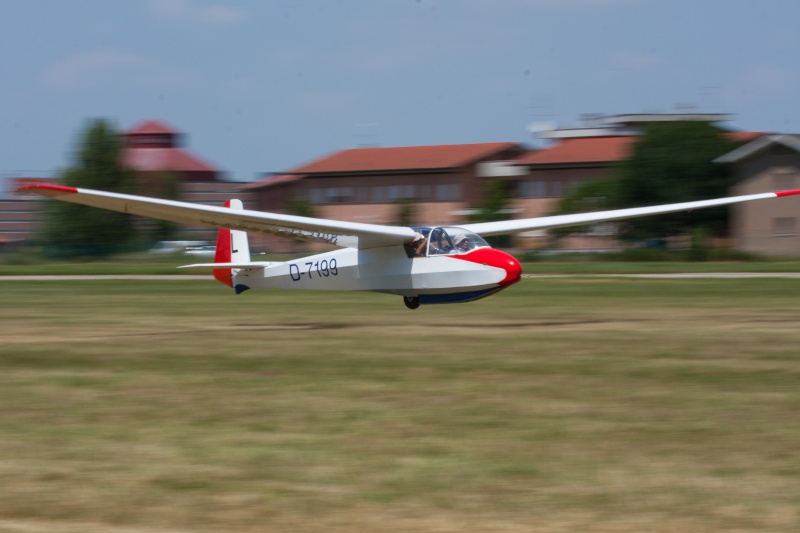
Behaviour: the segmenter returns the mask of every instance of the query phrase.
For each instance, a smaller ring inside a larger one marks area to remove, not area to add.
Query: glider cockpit
[[[413,227],[416,233],[415,239],[406,247],[410,257],[428,257],[444,255],[455,255],[467,253],[478,248],[490,248],[489,244],[480,236],[470,231],[457,227],[440,226],[436,227]]]

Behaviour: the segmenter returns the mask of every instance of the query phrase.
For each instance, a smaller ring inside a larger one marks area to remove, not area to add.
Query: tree
[[[510,187],[508,182],[500,179],[493,179],[484,182],[482,193],[482,201],[477,207],[477,211],[470,216],[470,222],[474,223],[485,222],[489,222],[510,219],[510,214],[509,205],[511,196]],[[508,247],[511,243],[511,237],[507,234],[487,238],[487,242],[496,247]]]
[[[44,241],[50,254],[71,257],[84,256],[105,256],[119,251],[132,242],[135,233],[133,217],[129,215],[70,203],[53,201],[48,204],[44,235]],[[74,165],[64,170],[60,175],[63,185],[87,188],[126,193],[134,192],[135,179],[133,171],[123,166],[120,161],[122,145],[119,137],[108,122],[101,118],[89,122],[81,136],[75,155]]]
[[[416,204],[414,200],[409,198],[403,198],[393,202],[397,207],[394,224],[400,226],[411,226],[414,224],[416,217]]]
[[[723,136],[723,132],[705,122],[675,122],[651,125],[635,145],[632,157],[620,165],[616,197],[611,199],[613,207],[629,207],[682,202],[727,196],[733,183],[730,168],[713,162],[715,158],[733,150],[737,145]],[[679,213],[663,216],[634,219],[623,224],[624,234],[628,239],[637,240],[703,231],[719,236],[726,235],[729,226],[728,207],[705,209],[690,213]]]
[[[313,204],[309,201],[301,198],[297,198],[290,201],[288,213],[295,216],[310,217],[315,217],[316,213]]]
[[[559,213],[565,213],[568,208],[582,205],[595,209],[613,209],[683,202],[727,196],[733,183],[729,167],[715,163],[714,159],[734,149],[736,145],[720,130],[705,122],[687,121],[651,124],[634,145],[631,157],[619,165],[613,177],[581,186],[560,202]],[[728,232],[728,208],[723,207],[680,213],[627,220],[620,223],[621,238],[631,241],[658,239],[674,235],[704,233],[721,236]]]
[[[619,184],[619,180],[612,178],[583,180],[567,195],[563,197],[559,203],[554,215],[562,215],[606,210],[611,208],[611,200],[616,197],[615,189]],[[586,226],[581,227],[571,227],[552,229],[549,234],[556,239],[577,233],[586,231]]]
[[[142,195],[172,200],[179,200],[181,177],[170,171],[150,172],[139,174],[137,182],[137,192]],[[160,241],[174,240],[179,230],[179,224],[175,222],[152,219],[141,219],[136,226],[141,240],[149,247]]]

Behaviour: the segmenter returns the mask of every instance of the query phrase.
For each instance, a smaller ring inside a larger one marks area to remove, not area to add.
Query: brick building
[[[162,121],[143,121],[121,134],[123,144],[121,161],[137,172],[138,188],[141,194],[161,197],[172,196],[179,200],[199,203],[220,204],[234,196],[242,198],[247,207],[251,207],[248,193],[237,190],[242,184],[224,180],[224,173],[217,167],[183,148],[184,135]],[[9,198],[0,201],[0,244],[12,245],[35,240],[42,225],[43,198],[32,195],[18,195],[13,192],[21,186],[35,182],[57,183],[59,179],[47,178],[10,178],[9,183],[11,191]],[[199,226],[182,226],[179,232],[192,240],[215,240],[215,230]],[[165,183],[174,180],[174,186],[166,187]]]
[[[740,195],[776,190],[800,189],[800,135],[763,135],[716,160],[721,163],[733,164],[737,183],[731,194]],[[752,202],[732,206],[732,234],[735,246],[746,251],[767,255],[782,255],[793,256],[800,255],[800,225],[797,220],[800,215],[800,198],[790,197],[777,202]]]
[[[447,225],[465,221],[465,210],[479,201],[482,193],[481,182],[486,163],[511,161],[528,151],[522,144],[509,142],[474,144],[350,149],[337,152],[285,172],[242,187],[243,191],[254,194],[254,203],[260,210],[286,213],[291,211],[291,205],[298,201],[312,205],[314,216],[367,223],[392,224],[400,221],[405,200],[413,204],[410,222]],[[264,237],[263,244],[272,249],[283,249],[286,245],[281,239]]]
[[[234,196],[243,200],[247,209],[297,214],[299,204],[320,217],[370,223],[393,224],[405,219],[408,223],[455,225],[465,222],[483,198],[486,179],[505,179],[513,193],[510,209],[514,218],[545,216],[554,210],[559,200],[579,182],[610,176],[618,163],[627,159],[642,125],[669,120],[702,120],[715,123],[727,119],[726,115],[682,114],[674,115],[624,115],[595,118],[580,128],[550,130],[541,135],[552,144],[533,150],[519,143],[505,142],[452,145],[364,148],[342,150],[253,183],[224,181],[221,170],[183,149],[183,135],[161,121],[145,121],[122,133],[124,141],[123,161],[138,172],[141,194],[163,196],[164,182],[175,178],[177,187],[172,194],[179,200],[217,205]],[[735,164],[739,183],[732,195],[800,186],[800,137],[767,135],[756,132],[727,133],[743,146],[717,161]],[[772,214],[778,206],[753,203],[734,207],[733,241],[739,247],[761,253],[800,254],[800,236],[795,212],[798,199],[787,199],[780,205],[783,215]],[[25,195],[0,202],[0,243],[34,239],[40,218],[40,201]],[[607,249],[620,246],[614,238],[613,226],[598,226],[568,240],[568,247],[578,249]],[[253,235],[250,240],[254,250],[287,251],[307,247],[274,237]],[[534,248],[546,245],[547,236],[539,231],[518,235],[515,245]],[[193,240],[214,240],[215,229],[183,225],[180,232]],[[11,186],[19,186],[31,180],[18,180]]]
[[[727,120],[727,115],[707,114],[648,114],[595,117],[581,128],[549,130],[541,135],[552,143],[542,149],[530,149],[518,143],[497,143],[379,148],[360,148],[341,151],[243,187],[254,194],[254,206],[265,211],[290,212],[293,202],[301,201],[311,205],[316,216],[357,222],[398,223],[403,199],[411,200],[414,206],[412,223],[457,225],[465,222],[480,204],[484,181],[488,179],[501,179],[507,181],[513,197],[510,207],[513,218],[546,216],[556,208],[558,201],[580,182],[611,176],[616,165],[627,159],[643,126],[656,122],[693,120],[711,122]],[[618,248],[613,224],[588,227],[584,233],[567,238],[561,245],[571,249],[602,250]],[[515,247],[536,248],[549,244],[545,232],[527,232],[515,237]],[[728,136],[740,144],[762,137],[760,132],[728,132]],[[264,246],[274,249],[284,246],[279,240],[265,240]]]

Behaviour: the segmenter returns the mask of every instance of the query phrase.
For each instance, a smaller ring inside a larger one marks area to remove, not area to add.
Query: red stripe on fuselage
[[[517,282],[521,279],[522,268],[518,260],[509,254],[493,248],[478,248],[467,253],[448,256],[454,258],[502,269],[506,271],[506,276],[499,284],[504,288]]]

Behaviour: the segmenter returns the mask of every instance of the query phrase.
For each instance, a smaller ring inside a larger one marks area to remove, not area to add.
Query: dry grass
[[[0,532],[333,531],[598,531],[794,531],[800,527],[800,282],[791,280],[697,280],[530,279],[494,297],[471,304],[406,310],[396,296],[251,291],[235,297],[216,284],[184,281],[50,282],[2,282],[0,295]]]

